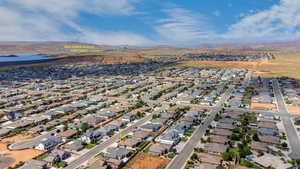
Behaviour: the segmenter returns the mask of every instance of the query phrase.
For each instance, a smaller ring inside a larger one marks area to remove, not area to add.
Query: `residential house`
[[[110,125],[116,126],[118,129],[126,126],[128,122],[127,121],[119,120],[115,120],[111,122]]]
[[[145,124],[140,127],[141,129],[141,130],[153,132],[158,131],[162,126],[159,124],[148,123],[146,124]]]
[[[116,116],[117,114],[113,112],[105,112],[107,113],[102,113],[97,116],[104,118],[105,119],[107,119],[112,118]]]
[[[276,123],[271,121],[267,122],[269,121],[263,121],[258,123],[258,127],[263,128],[277,129]]]
[[[119,160],[121,160],[129,156],[131,152],[125,148],[115,147],[109,147],[104,154],[104,157],[107,158],[111,158]]]
[[[65,131],[59,133],[58,136],[59,136],[63,139],[65,140],[70,138],[74,136],[77,132],[78,131],[73,129],[69,129]]]
[[[182,128],[186,129],[190,129],[191,128],[193,123],[185,120],[181,120],[176,124]]]
[[[184,136],[184,134],[186,130],[187,129],[180,127],[182,126],[176,125],[172,125],[174,126],[171,126],[169,130],[172,130],[178,133],[180,137]]]
[[[229,139],[225,136],[213,135],[209,137],[210,141],[210,142],[222,144],[226,144],[228,141],[229,143]]]
[[[161,124],[162,125],[167,123],[165,122],[169,121],[165,118],[154,118],[156,119],[152,119],[151,122],[151,123],[156,124]]]
[[[80,138],[81,141],[87,143],[95,142],[100,140],[103,137],[100,131],[91,129],[88,129]]]
[[[35,148],[39,150],[48,150],[64,142],[62,140],[60,137],[54,136],[50,136],[48,137],[41,140],[41,141]]]
[[[149,149],[149,154],[157,156],[159,156],[163,155],[167,153],[171,150],[172,146],[173,145],[168,144],[164,144],[156,143],[157,144],[153,144]]]
[[[278,130],[269,128],[259,128],[258,131],[260,134],[265,135],[269,135],[274,136],[278,135]]]
[[[135,148],[137,146],[138,146],[139,143],[141,143],[141,140],[136,138],[129,138],[124,141],[119,144],[126,147]]]
[[[232,125],[236,123],[237,122],[233,119],[229,118],[224,118],[220,120],[217,122],[222,123],[231,124]]]
[[[157,138],[156,141],[163,144],[169,144],[174,146],[175,145],[179,143],[180,142],[180,138],[179,134],[175,131],[171,130],[168,130],[167,132]]]
[[[221,164],[222,159],[219,156],[207,153],[196,153],[196,154],[198,158],[201,162],[202,163],[206,163],[210,164],[217,165]]]
[[[54,150],[43,160],[51,164],[59,162],[68,158],[69,156],[70,158],[70,153],[60,150],[56,149]]]
[[[228,148],[228,145],[221,144],[215,143],[206,143],[204,146],[204,150],[210,153],[217,153],[217,154],[226,152]]]
[[[3,128],[1,128],[0,131],[0,138],[4,137],[8,135],[10,133],[11,129]]]
[[[18,168],[21,169],[47,169],[47,164],[46,162],[32,159],[27,161],[26,161],[24,165]]]
[[[268,145],[269,144],[260,142],[252,141],[250,147],[250,148],[254,150],[263,151],[267,152],[268,150]]]
[[[81,141],[73,141],[71,142],[66,144],[64,147],[65,150],[76,152],[80,151],[85,148],[84,147],[84,146]]]
[[[123,115],[122,120],[130,122],[136,120],[137,118],[137,116],[133,114],[128,114],[130,113]]]
[[[234,125],[227,123],[217,123],[216,128],[223,129],[232,130],[236,127]]]
[[[232,131],[224,129],[219,129],[217,128],[213,130],[213,134],[223,136],[231,136],[232,135]]]
[[[119,129],[117,126],[108,124],[109,125],[106,125],[102,127],[97,130],[98,131],[103,135],[105,135],[109,133],[110,132],[118,131]]]
[[[94,161],[94,162],[89,165],[87,169],[107,169],[106,162],[102,160],[98,159]]]
[[[134,138],[136,138],[142,140],[146,140],[150,135],[150,133],[146,131],[138,130],[139,131],[135,131],[134,134]]]
[[[83,122],[85,122],[89,124],[91,126],[95,126],[102,122],[106,121],[105,120],[104,118],[96,115],[89,115],[83,119]]]
[[[260,141],[265,143],[272,144],[280,144],[280,139],[278,137],[269,135],[259,135],[258,137]]]

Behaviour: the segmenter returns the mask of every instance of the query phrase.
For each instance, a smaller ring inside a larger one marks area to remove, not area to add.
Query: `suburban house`
[[[125,148],[115,147],[111,147],[107,148],[107,149],[104,155],[105,158],[111,158],[119,160],[121,160],[129,156],[131,152]]]
[[[51,164],[59,162],[68,158],[69,156],[70,158],[70,153],[60,150],[56,149],[54,150],[43,160]]]
[[[102,113],[97,116],[104,118],[105,119],[107,119],[112,118],[116,116],[117,114],[113,112],[105,112],[107,113]]]
[[[141,140],[146,140],[150,135],[150,133],[146,131],[139,130],[134,132],[134,137]]]
[[[48,150],[62,143],[63,142],[61,138],[56,136],[50,136],[48,137],[41,140],[41,141],[35,148],[39,150]]]
[[[137,116],[133,114],[125,114],[124,116],[123,114],[122,120],[130,122],[133,121],[137,119]]]
[[[119,129],[117,126],[108,124],[109,125],[106,125],[97,130],[98,131],[103,135],[105,135],[110,132],[114,131],[118,131]]]
[[[46,162],[32,159],[27,161],[26,161],[24,165],[19,168],[20,169],[47,169],[47,164]]]
[[[273,129],[269,128],[259,128],[258,131],[260,134],[265,135],[269,135],[274,136],[278,135],[278,130]]]
[[[80,151],[84,149],[84,146],[81,141],[74,141],[67,143],[64,147],[64,149],[69,151],[76,152]]]
[[[159,124],[148,123],[143,125],[140,127],[140,128],[145,131],[147,131],[154,132],[159,130],[162,126]]]
[[[168,131],[164,134],[163,135],[158,137],[156,140],[158,142],[164,144],[176,145],[177,144],[180,142],[180,138],[179,134],[176,131],[170,130]]]
[[[89,143],[93,142],[98,141],[103,137],[100,131],[91,129],[89,129],[80,137],[82,138],[80,138],[82,142]]]
[[[158,144],[153,144],[149,149],[149,154],[157,156],[159,156],[163,155],[167,153],[171,150],[172,146],[173,145],[168,144],[164,144],[156,143]]]
[[[141,140],[136,138],[129,138],[124,141],[119,144],[126,147],[134,148],[137,147],[140,142],[141,144]]]
[[[204,150],[210,153],[217,153],[215,154],[223,153],[227,151],[228,145],[221,144],[215,143],[206,143],[204,146]]]
[[[187,129],[185,129],[178,125],[175,125],[171,126],[169,130],[172,130],[178,133],[181,138],[184,134],[186,130]]]

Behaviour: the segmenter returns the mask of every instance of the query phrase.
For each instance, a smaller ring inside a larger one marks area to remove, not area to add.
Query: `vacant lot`
[[[250,106],[251,109],[258,109],[267,110],[276,109],[276,105],[275,104],[263,103],[252,102]]]
[[[38,156],[44,152],[42,151],[41,151],[33,149],[28,149],[16,151],[11,151],[7,149],[8,144],[11,144],[17,141],[28,139],[34,137],[31,135],[20,134],[20,135],[15,136],[3,139],[0,142],[0,155],[1,153],[2,157],[9,158],[13,159],[11,164],[10,165],[10,166],[14,166],[19,163],[19,162],[28,160]]]
[[[276,59],[271,61],[265,62],[251,62],[229,61],[196,61],[198,60],[180,62],[175,66],[190,67],[204,67],[227,68],[244,68],[253,70],[259,75],[265,77],[280,77],[284,76],[293,78],[300,79],[300,53],[292,52],[273,52],[274,56],[275,54]]]
[[[2,143],[9,144],[16,143],[14,142],[30,139],[34,137],[34,135],[32,134],[18,134],[18,135],[10,137],[5,138],[0,141]]]
[[[300,107],[298,106],[287,106],[289,111],[289,113],[297,115],[300,115]]]
[[[141,153],[132,160],[126,165],[125,169],[161,169],[165,168],[165,166],[169,163],[169,159],[168,159],[161,157],[153,156],[143,153]]]

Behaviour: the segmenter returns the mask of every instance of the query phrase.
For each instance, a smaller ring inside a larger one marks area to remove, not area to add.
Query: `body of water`
[[[26,61],[30,61],[45,60],[52,59],[54,58],[48,57],[48,55],[39,54],[35,54],[27,53],[25,54],[0,54],[0,62],[11,62]],[[15,55],[18,57],[2,57],[4,56],[8,56],[10,55]]]

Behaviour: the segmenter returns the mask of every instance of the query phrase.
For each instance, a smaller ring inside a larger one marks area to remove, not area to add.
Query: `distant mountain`
[[[227,44],[214,46],[217,48],[228,48],[232,49],[249,50],[270,50],[287,51],[300,51],[300,41],[290,41],[285,42],[277,42],[259,43],[239,44]]]
[[[16,42],[0,42],[0,53],[4,54],[19,53],[37,53],[54,54],[63,53],[68,51],[63,47],[68,46],[93,46],[96,48],[102,48],[106,46],[100,45],[90,44],[86,43],[74,42],[50,42],[52,41],[46,42],[30,42],[26,41],[22,42],[23,41],[20,41]]]

